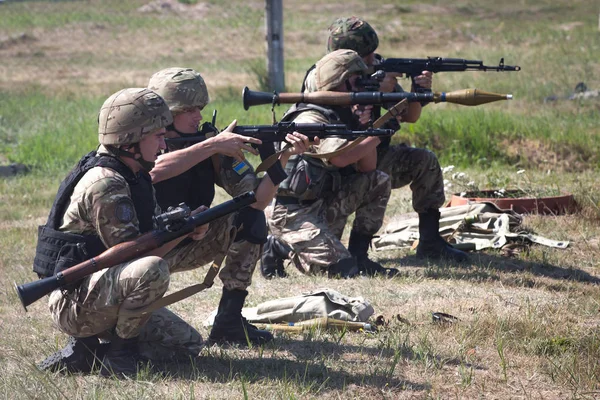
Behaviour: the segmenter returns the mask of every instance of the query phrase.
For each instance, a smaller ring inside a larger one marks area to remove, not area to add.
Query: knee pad
[[[264,212],[250,207],[247,207],[239,211],[235,219],[234,224],[238,230],[235,239],[236,243],[238,241],[245,240],[251,243],[258,244],[264,244],[267,240],[267,224]]]

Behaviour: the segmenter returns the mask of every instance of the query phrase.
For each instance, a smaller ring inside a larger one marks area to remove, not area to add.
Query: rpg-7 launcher
[[[256,201],[254,192],[248,192],[224,202],[207,210],[179,220],[182,216],[189,215],[189,210],[181,206],[171,210],[155,219],[157,223],[162,229],[157,229],[140,236],[135,240],[124,242],[110,248],[99,255],[81,263],[66,269],[56,275],[21,285],[16,286],[18,295],[24,308],[36,301],[55,290],[77,282],[97,271],[117,265],[134,259],[175,239],[190,233],[198,226],[204,225],[249,205]]]
[[[253,91],[245,87],[243,91],[243,106],[246,111],[252,106],[264,104],[278,105],[280,104],[307,103],[323,105],[352,105],[356,104],[369,105],[378,105],[390,103],[397,103],[405,99],[409,102],[433,103],[446,102],[469,106],[474,106],[502,100],[512,99],[512,94],[500,94],[487,92],[476,89],[466,89],[449,92],[431,92],[427,93],[399,92],[388,93],[380,92],[338,92],[324,91],[309,93],[274,93]]]

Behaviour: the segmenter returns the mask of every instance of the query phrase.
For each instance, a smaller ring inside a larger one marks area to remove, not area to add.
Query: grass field
[[[461,267],[420,263],[411,250],[375,252],[379,261],[402,270],[394,280],[364,279],[341,281],[301,275],[289,267],[290,278],[268,282],[256,273],[247,305],[325,287],[369,300],[378,314],[390,319],[399,314],[411,324],[394,321],[378,334],[314,331],[299,335],[279,335],[273,345],[250,349],[207,347],[193,364],[173,366],[171,375],[141,374],[137,379],[121,381],[90,376],[66,376],[39,372],[34,364],[64,344],[66,338],[53,327],[43,300],[24,313],[12,285],[35,279],[31,269],[38,225],[44,222],[60,181],[78,158],[96,146],[97,113],[104,99],[122,87],[143,87],[154,71],[171,66],[191,67],[203,73],[213,100],[206,109],[205,119],[216,109],[220,128],[236,117],[240,124],[271,123],[269,107],[242,109],[240,94],[244,86],[264,91],[264,5],[262,1],[217,0],[205,1],[0,1],[0,164],[15,162],[32,166],[29,174],[0,179],[0,396],[7,398],[194,398],[363,399],[382,398],[600,399],[600,265],[600,184],[597,178],[600,165],[600,98],[568,100],[579,81],[592,90],[600,89],[600,32],[598,3],[589,0],[437,1],[406,1],[284,2],[285,81],[289,92],[298,89],[305,70],[324,54],[328,25],[338,16],[357,15],[369,21],[380,34],[380,53],[388,58],[437,56],[480,59],[493,66],[503,56],[507,64],[522,66],[520,73],[473,72],[437,74],[434,79],[434,91],[474,88],[514,95],[514,100],[471,108],[448,104],[428,105],[418,123],[404,125],[393,140],[433,149],[444,166],[455,165],[454,172],[463,172],[481,189],[525,189],[535,194],[549,188],[573,193],[580,207],[573,214],[557,216],[526,215],[523,227],[548,238],[572,242],[566,251],[537,246],[511,257],[492,251],[473,253],[470,264]],[[221,289],[218,281],[215,287],[172,308],[207,337],[203,321],[217,305]],[[412,211],[408,187],[394,191],[386,219]],[[173,276],[171,290],[203,279],[203,270]],[[461,319],[452,325],[432,324],[431,312],[446,312]],[[449,175],[448,195],[462,191],[461,183]],[[279,118],[286,109],[280,106],[276,111]]]

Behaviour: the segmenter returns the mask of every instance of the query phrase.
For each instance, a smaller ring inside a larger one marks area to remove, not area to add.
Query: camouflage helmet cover
[[[209,97],[206,85],[203,79],[199,73],[192,69],[174,67],[160,70],[152,76],[148,84],[148,88],[154,91],[163,97],[173,113],[183,112],[195,107],[203,108],[209,103]]]
[[[171,124],[173,120],[171,112],[162,97],[147,88],[127,88],[119,91],[110,96],[101,107],[98,119],[99,125],[99,142],[104,145],[124,145],[140,142],[143,136]]]
[[[378,37],[374,29],[365,21],[353,16],[353,17],[338,18],[329,26],[329,34],[327,46],[327,51],[329,52],[340,49],[350,49],[355,51],[362,57],[363,57],[375,51],[379,45]]]
[[[314,75],[316,90],[323,91],[333,90],[353,75],[366,72],[368,67],[359,55],[355,51],[347,49],[341,49],[329,53],[317,62]]]

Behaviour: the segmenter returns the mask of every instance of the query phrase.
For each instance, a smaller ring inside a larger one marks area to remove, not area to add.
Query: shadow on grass
[[[426,261],[418,259],[414,254],[400,258],[393,257],[385,258],[380,257],[376,260],[388,267],[395,267],[399,269],[401,276],[412,276],[417,274],[436,279],[458,279],[475,281],[490,280],[507,282],[522,287],[532,287],[540,284],[527,275],[516,276],[512,279],[501,277],[499,273],[511,273],[528,272],[533,275],[559,280],[595,284],[600,283],[600,278],[580,269],[569,267],[562,267],[544,263],[539,263],[483,253],[470,253],[470,260],[468,264],[464,265],[444,262]],[[546,285],[549,289],[559,291],[566,290],[565,286],[558,283],[554,285]]]
[[[449,365],[456,366],[463,365],[478,370],[484,370],[484,367],[470,363],[466,363],[457,358],[448,358],[438,355],[416,351],[402,343],[396,344],[391,343],[384,348],[376,347],[348,345],[347,344],[341,345],[335,342],[313,341],[297,341],[289,340],[281,345],[286,351],[295,355],[298,360],[308,357],[314,360],[315,354],[326,356],[333,359],[340,359],[350,353],[360,354],[375,358],[384,359],[390,361],[397,358],[411,362],[428,361],[437,366]]]
[[[200,356],[188,362],[173,363],[162,366],[163,371],[172,379],[197,380],[212,382],[230,382],[234,380],[242,380],[248,383],[255,383],[265,381],[274,381],[278,385],[282,384],[295,386],[299,389],[313,393],[330,390],[343,390],[350,385],[358,385],[362,387],[382,388],[404,390],[425,391],[430,389],[429,385],[410,381],[397,377],[400,366],[406,357],[411,358],[415,356],[411,349],[400,349],[401,358],[397,365],[390,365],[395,353],[392,349],[385,351],[373,348],[318,341],[293,340],[278,338],[274,346],[266,345],[261,356],[250,358],[245,354],[242,359],[228,353]],[[387,360],[379,365],[365,365],[358,356],[356,361],[340,360],[340,369],[325,365],[340,359],[342,354],[347,355],[351,353],[362,354],[367,352],[376,353]],[[208,351],[218,353],[220,349],[212,346]],[[261,350],[252,350],[251,355],[260,354]],[[291,353],[294,359],[285,358]]]

